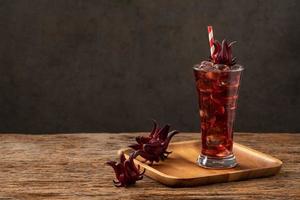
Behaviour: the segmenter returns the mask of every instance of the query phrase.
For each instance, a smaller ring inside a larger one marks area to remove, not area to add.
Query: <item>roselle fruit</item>
[[[173,136],[179,132],[175,130],[170,132],[169,133],[170,126],[166,125],[162,128],[158,128],[156,121],[153,120],[154,126],[151,132],[148,136],[140,136],[136,137],[137,144],[130,145],[134,150],[130,155],[128,159],[126,159],[123,151],[120,156],[120,162],[110,161],[106,162],[107,165],[111,166],[114,170],[117,180],[113,180],[114,185],[117,187],[126,187],[133,184],[137,181],[142,179],[145,172],[145,168],[141,173],[140,170],[140,166],[134,164],[134,160],[138,155],[144,158],[145,162],[149,161],[151,166],[154,161],[158,162],[167,158],[167,156],[172,152],[168,152],[167,149],[170,141]]]
[[[120,162],[118,163],[114,161],[109,161],[105,163],[107,164],[113,168],[116,176],[117,180],[113,180],[114,185],[117,187],[126,187],[128,186],[136,183],[136,181],[141,180],[145,171],[140,172],[140,167],[138,164],[136,168],[136,166],[133,161],[136,156],[135,152],[132,153],[129,157],[129,159],[126,159],[123,152],[122,152],[120,156]]]
[[[145,162],[149,161],[151,166],[154,162],[158,162],[161,160],[165,160],[171,152],[168,152],[167,149],[170,141],[175,134],[179,133],[178,131],[174,130],[170,132],[169,133],[170,127],[170,125],[166,125],[162,128],[157,127],[157,122],[153,121],[153,128],[151,132],[148,136],[140,136],[136,137],[136,140],[137,144],[133,144],[128,147],[130,147],[135,150],[135,155],[143,157]]]
[[[230,67],[236,64],[236,59],[232,54],[232,45],[236,42],[232,42],[228,44],[228,42],[224,39],[222,42],[222,44],[216,40],[215,39],[214,45],[215,49],[212,56],[210,58],[211,62],[212,62],[215,64],[222,64],[226,65]]]

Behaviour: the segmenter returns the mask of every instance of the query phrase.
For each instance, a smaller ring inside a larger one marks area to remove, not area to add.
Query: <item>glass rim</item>
[[[238,66],[238,68],[236,69],[232,69],[224,71],[218,69],[214,71],[212,71],[210,72],[219,73],[234,72],[239,72],[244,70],[244,67],[243,66],[239,64],[236,64],[232,66]],[[208,70],[202,68],[198,68],[198,66],[202,65],[201,64],[197,64],[193,66],[193,69],[197,71],[201,71],[208,72]],[[220,65],[222,65],[221,63]]]

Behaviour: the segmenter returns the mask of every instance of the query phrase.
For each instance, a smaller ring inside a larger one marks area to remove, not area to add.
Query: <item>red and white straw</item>
[[[215,50],[214,44],[213,29],[213,27],[211,26],[209,26],[207,27],[208,31],[209,43],[211,56],[213,59],[214,48]]]

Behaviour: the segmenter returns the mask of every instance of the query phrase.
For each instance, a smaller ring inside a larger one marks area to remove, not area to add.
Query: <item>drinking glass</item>
[[[198,94],[199,106],[199,111],[202,136],[201,138],[202,144],[201,154],[199,156],[197,161],[199,165],[205,168],[214,168],[218,169],[227,168],[234,168],[237,164],[236,159],[233,153],[233,128],[235,117],[235,112],[237,107],[238,93],[242,71],[243,71],[243,67],[239,65],[236,65],[226,70],[220,70],[209,68],[202,68],[197,65],[193,69],[196,81],[196,86]],[[217,66],[220,69],[224,66]]]

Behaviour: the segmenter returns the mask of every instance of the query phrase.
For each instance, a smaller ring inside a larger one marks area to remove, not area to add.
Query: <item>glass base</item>
[[[223,158],[218,158],[206,156],[201,154],[199,156],[197,161],[198,165],[204,168],[217,169],[224,169],[233,168],[238,165],[237,164],[235,156],[233,154]]]

